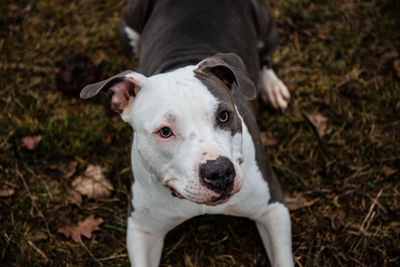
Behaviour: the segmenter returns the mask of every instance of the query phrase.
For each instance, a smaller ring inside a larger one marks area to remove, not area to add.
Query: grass
[[[280,30],[280,45],[273,58],[278,74],[291,89],[293,98],[286,113],[278,113],[265,106],[258,108],[259,128],[274,135],[280,142],[265,148],[286,193],[315,201],[313,205],[292,212],[293,243],[294,256],[297,266],[397,266],[400,262],[400,81],[391,65],[400,55],[400,7],[397,1],[292,0],[288,1],[270,0],[270,4]],[[104,77],[135,67],[135,63],[123,54],[117,35],[119,18],[125,4],[125,0],[89,1],[2,1],[0,7],[0,187],[14,188],[15,194],[10,197],[0,197],[0,266],[89,266],[102,264],[108,266],[129,266],[125,244],[125,231],[130,174],[128,170],[131,130],[101,104],[81,100],[64,94],[57,89],[54,76],[64,59],[75,52],[83,52],[99,65]],[[246,219],[221,216],[201,216],[183,224],[167,235],[161,266],[268,266],[268,261],[253,222]],[[58,178],[48,165],[71,161],[79,161],[77,175],[83,173],[88,164],[97,164],[105,167],[115,189],[111,198],[106,200],[84,200],[80,206],[69,203],[66,196],[72,181]],[[101,229],[81,245],[56,233],[59,227],[76,223],[91,213],[104,219]],[[326,135],[319,139],[305,116],[317,112],[328,120]],[[20,147],[23,136],[43,135],[42,141],[34,151]],[[46,232],[49,237],[45,240],[34,239],[37,232]],[[110,133],[116,136],[111,143],[105,140]]]

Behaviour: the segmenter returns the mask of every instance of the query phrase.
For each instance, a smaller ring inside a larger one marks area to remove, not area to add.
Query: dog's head
[[[240,94],[247,99],[255,99],[256,91],[254,84],[247,78],[245,66],[240,58],[233,54],[219,54],[204,60],[196,65],[149,77],[130,71],[126,71],[104,81],[86,86],[81,93],[81,98],[90,98],[103,89],[110,96],[111,108],[120,114],[123,120],[129,123],[134,128],[134,148],[138,157],[132,160],[140,160],[152,176],[171,189],[172,195],[189,200],[196,203],[214,206],[226,202],[232,195],[240,190],[243,180],[240,166],[243,161],[242,152],[242,122],[233,99],[235,94]]]

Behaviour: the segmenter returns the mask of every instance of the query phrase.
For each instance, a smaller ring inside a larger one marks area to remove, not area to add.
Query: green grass
[[[286,1],[271,0],[270,3],[280,31],[280,45],[273,57],[274,66],[281,78],[291,88],[292,100],[286,113],[279,113],[264,105],[259,106],[257,117],[261,130],[273,133],[280,142],[265,148],[285,192],[291,195],[299,194],[308,200],[316,200],[315,205],[292,212],[293,250],[297,266],[397,266],[400,261],[400,208],[400,81],[392,66],[394,60],[400,58],[400,7],[397,1],[292,0]],[[0,266],[90,266],[102,264],[106,266],[129,266],[125,244],[125,229],[130,178],[129,157],[132,130],[99,101],[84,101],[63,94],[56,87],[55,74],[65,58],[75,52],[83,52],[99,65],[104,77],[135,67],[136,63],[123,54],[117,35],[119,18],[125,4],[125,0],[85,1],[38,0],[34,1],[2,1],[0,7],[0,187],[14,188],[15,194],[10,197],[0,197]],[[161,266],[269,266],[260,238],[253,223],[248,219],[220,216],[201,216],[184,223],[167,235]],[[78,161],[77,175],[82,174],[89,164],[103,165],[116,190],[109,200],[84,200],[80,207],[65,200],[72,181],[58,178],[48,165],[71,161]],[[91,214],[104,218],[104,222],[91,240],[84,238],[84,247],[56,233],[59,227],[75,223]],[[319,139],[305,116],[316,112],[328,119],[327,135]],[[43,138],[36,150],[30,151],[20,146],[22,137],[41,134]],[[48,240],[34,240],[33,236],[40,231],[49,234]],[[397,171],[389,176],[384,171],[385,166]],[[116,134],[111,144],[105,140],[109,134]]]

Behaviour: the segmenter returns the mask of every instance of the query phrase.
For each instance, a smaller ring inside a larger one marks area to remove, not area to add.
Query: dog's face
[[[131,124],[134,130],[134,148],[137,152],[135,160],[139,160],[153,177],[171,190],[172,195],[200,204],[213,205],[218,205],[227,201],[232,195],[240,190],[243,180],[240,165],[242,161],[242,123],[233,100],[234,88],[239,87],[242,82],[238,82],[238,75],[232,71],[233,66],[226,67],[226,62],[222,60],[220,55],[201,62],[198,66],[187,67],[169,73],[152,76],[148,78],[134,72],[130,72],[106,81],[95,89],[107,87],[111,95],[111,105],[113,109],[121,113],[122,119]]]

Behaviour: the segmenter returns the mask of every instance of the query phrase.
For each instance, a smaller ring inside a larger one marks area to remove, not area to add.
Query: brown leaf
[[[97,82],[101,80],[101,71],[98,66],[93,63],[88,56],[81,53],[74,53],[64,60],[60,68],[56,73],[56,78],[55,76],[56,84],[58,89],[66,94],[74,96],[78,96],[80,91],[84,86],[88,84]]]
[[[397,77],[400,78],[400,59],[396,59],[398,60],[393,61],[393,66],[397,74]]]
[[[315,128],[317,132],[319,137],[322,138],[324,135],[325,137],[327,126],[327,119],[323,116],[317,113],[312,113],[314,114],[306,114],[307,117],[310,122]]]
[[[0,189],[0,197],[9,197],[14,195],[15,194],[15,190],[12,188],[6,187],[4,187]]]
[[[45,233],[41,231],[36,232],[35,235],[30,239],[33,241],[43,240],[47,240],[48,239],[48,235]]]
[[[84,221],[78,222],[79,223],[75,226],[66,226],[58,229],[56,233],[60,233],[64,234],[67,238],[71,237],[76,243],[80,243],[82,242],[81,235],[86,236],[84,237],[91,238],[92,236],[92,232],[100,229],[98,226],[103,223],[103,219],[100,217],[96,219],[95,220],[94,215],[89,215],[91,216],[86,217]]]
[[[64,179],[68,179],[72,177],[75,174],[78,163],[77,161],[70,161],[72,162],[58,164],[49,166],[49,168],[55,171],[57,176]]]
[[[290,211],[294,211],[300,209],[311,206],[318,201],[318,199],[310,200],[305,199],[302,195],[294,196],[285,195],[284,200],[284,201],[286,205]]]
[[[80,193],[75,190],[70,190],[69,192],[69,196],[68,194],[67,199],[70,203],[78,205],[82,204],[82,200],[83,201]]]
[[[111,144],[115,138],[116,137],[116,133],[114,132],[109,132],[111,133],[107,133],[105,138],[105,142],[108,144]]]
[[[399,227],[400,226],[400,222],[398,221],[393,221],[389,223],[389,227],[390,226],[394,228]]]
[[[319,39],[324,40],[325,40],[331,36],[331,31],[333,31],[329,28],[328,28],[321,30],[318,34]]]
[[[42,136],[40,135],[36,136],[26,137],[21,140],[21,147],[24,147],[30,150],[34,150],[40,142],[42,140]]]
[[[76,191],[77,191],[81,194],[95,199],[109,197],[113,189],[113,185],[107,180],[104,174],[105,169],[99,166],[89,165],[86,170],[83,176],[79,176],[73,180],[72,185]]]
[[[388,177],[397,172],[397,170],[395,169],[393,169],[387,166],[383,166],[381,169],[381,170],[385,176],[386,177]]]
[[[279,143],[279,140],[272,134],[274,133],[268,132],[264,132],[264,131],[260,133],[260,137],[262,142],[264,146],[273,146]]]

